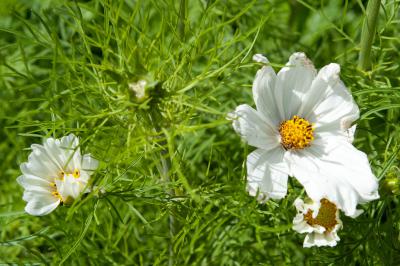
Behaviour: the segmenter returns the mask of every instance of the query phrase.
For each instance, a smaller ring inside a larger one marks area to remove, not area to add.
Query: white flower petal
[[[349,143],[353,143],[354,139],[354,137],[356,129],[356,125],[354,125],[352,126],[346,130],[347,138],[349,142]]]
[[[86,171],[91,172],[95,171],[98,167],[99,162],[95,159],[89,154],[85,154],[82,158],[82,169]]]
[[[62,147],[64,149],[76,150],[79,149],[79,140],[75,135],[71,133],[67,136],[62,137],[60,141],[59,142],[60,147]],[[81,150],[77,150],[79,151]]]
[[[255,196],[258,194],[258,200],[263,202],[270,198],[275,199],[282,199],[287,193],[287,180],[288,176],[287,171],[287,167],[283,162],[283,156],[284,150],[280,147],[269,151],[258,149],[247,156],[247,187],[250,195]]]
[[[64,137],[60,140],[51,138],[47,139],[44,143],[44,147],[48,152],[50,156],[54,159],[61,168],[68,172],[72,172],[75,169],[81,169],[81,157],[79,145],[79,139],[75,135],[71,134]]]
[[[95,159],[89,154],[85,154],[82,158],[82,164],[81,162],[82,168],[82,169],[80,172],[80,180],[86,184],[89,180],[91,174],[98,168],[99,162]]]
[[[378,185],[377,180],[371,171],[368,160],[365,154],[355,148],[344,138],[330,138],[326,148],[329,152],[316,145],[309,149],[298,152],[288,153],[285,159],[287,159],[292,175],[297,178],[304,187],[309,197],[316,201],[326,198],[333,202],[349,216],[354,216],[358,214],[356,207],[358,203],[364,203],[378,198]]]
[[[304,202],[301,198],[296,198],[294,202],[294,205],[297,211],[299,212],[303,212],[307,210],[306,206]]]
[[[326,99],[329,95],[333,93],[332,87],[336,85],[339,80],[340,66],[337,64],[330,64],[320,69],[320,70],[315,78],[312,82],[310,89],[306,92],[304,100],[299,111],[299,115],[303,117],[309,117],[317,105]]]
[[[28,189],[25,190],[23,196],[23,200],[28,202],[36,198],[36,197],[47,196],[51,196],[53,197],[51,189],[44,187],[37,186],[33,186]]]
[[[281,121],[291,119],[295,115],[299,115],[298,111],[308,90],[309,90],[314,79],[317,73],[311,61],[306,56],[304,53],[295,53],[290,56],[289,61],[278,73],[275,85],[276,87],[275,93],[277,102],[282,103],[283,109],[279,109]]]
[[[268,124],[256,110],[247,105],[241,105],[236,108],[234,114],[235,116],[233,122],[233,126],[235,130],[249,145],[266,150],[272,149],[280,145],[279,142],[279,137],[272,127]]]
[[[52,179],[57,177],[62,170],[72,172],[75,168],[80,169],[81,157],[80,152],[78,147],[79,141],[72,133],[70,135],[61,139],[62,141],[51,138],[46,139],[43,145],[33,144],[31,147],[32,151],[28,158],[28,162],[21,164],[21,171],[24,173],[38,176],[47,179]]]
[[[274,126],[278,126],[281,121],[281,117],[279,111],[279,109],[283,110],[282,102],[278,102],[275,97],[275,85],[276,75],[274,71],[271,66],[265,65],[258,71],[254,80],[252,90],[254,101],[256,105],[257,110],[262,114],[264,118],[270,125]],[[257,53],[253,58],[253,60],[267,64],[270,62],[263,56]]]
[[[306,222],[305,223],[303,214],[297,214],[293,221],[293,226],[292,228],[299,233],[311,233],[315,231],[313,227]]]
[[[28,202],[25,208],[25,210],[28,214],[38,216],[42,216],[48,214],[54,210],[60,204],[60,200],[53,196],[44,196],[44,195],[35,198]]]
[[[56,183],[58,191],[62,197],[63,201],[67,201],[69,197],[75,199],[79,196],[83,189],[84,189],[85,185],[80,182],[80,180],[76,179],[76,178],[69,174],[67,175],[66,173],[63,180],[56,180]]]
[[[39,176],[43,178],[55,177],[54,174],[58,172],[60,170],[56,164],[48,157],[46,152],[41,149],[42,145],[35,145],[35,144],[31,146],[32,150],[32,151],[28,158],[28,162],[26,164],[22,164],[21,167],[21,171],[25,174],[24,170],[28,169],[30,170],[26,172],[28,173],[32,173],[34,175]]]
[[[261,54],[254,54],[252,60],[253,58],[253,61],[260,63],[268,64],[269,62],[269,61],[266,57]]]
[[[356,209],[355,213],[349,217],[354,218],[355,218],[362,214],[364,211],[361,209]]]
[[[329,246],[331,247],[336,246],[337,242],[335,238],[331,237],[331,235],[329,234],[321,234],[313,233],[311,234],[307,234],[304,240],[303,247],[308,248],[314,246],[320,247],[323,246]]]
[[[359,118],[359,111],[358,107],[355,103],[352,96],[347,90],[347,89],[341,81],[340,81],[332,88],[336,92],[334,92],[318,105],[316,105],[312,115],[314,118],[315,116],[316,126],[320,132],[322,130],[327,130],[338,129],[345,130],[349,128],[353,122]]]
[[[332,63],[322,68],[313,82],[310,89],[306,94],[305,99],[299,111],[300,115],[307,118],[314,123],[318,131],[345,131],[350,128],[352,123],[359,118],[359,110],[352,96],[339,77],[340,69],[340,65]]]
[[[33,186],[45,187],[49,187],[51,184],[51,182],[50,181],[33,175],[25,174],[26,175],[22,175],[17,178],[17,182],[25,189],[28,189]]]

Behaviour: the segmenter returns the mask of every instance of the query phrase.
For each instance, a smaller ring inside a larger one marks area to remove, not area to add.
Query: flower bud
[[[145,80],[139,80],[139,81],[131,83],[128,84],[130,90],[134,92],[136,99],[141,102],[147,98],[146,87],[147,89],[147,81]]]
[[[385,179],[383,183],[383,189],[387,192],[396,195],[400,195],[400,178],[391,174],[389,174]]]

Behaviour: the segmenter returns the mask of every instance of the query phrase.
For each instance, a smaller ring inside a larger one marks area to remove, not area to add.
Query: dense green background
[[[163,0],[95,0],[91,1],[1,0],[0,8],[0,263],[33,263],[77,265],[307,265],[322,264],[349,265],[400,265],[400,214],[397,196],[381,190],[381,199],[362,207],[366,212],[355,220],[343,216],[344,228],[339,234],[341,241],[337,247],[302,249],[303,236],[291,230],[291,223],[295,214],[294,199],[304,193],[294,178],[289,181],[289,194],[284,200],[260,205],[245,192],[244,165],[247,154],[253,149],[240,141],[225,116],[240,103],[253,104],[251,93],[252,80],[259,66],[250,60],[254,53],[265,53],[278,71],[294,51],[304,51],[318,68],[331,62],[341,63],[342,77],[362,110],[355,145],[368,154],[374,171],[383,184],[388,176],[398,183],[399,171],[400,45],[400,2],[393,0],[383,1],[372,52],[371,68],[368,72],[357,69],[362,24],[365,16],[366,1],[319,1]],[[19,164],[26,161],[31,143],[41,143],[44,136],[61,137],[71,132],[80,137],[82,150],[93,154],[101,163],[92,180],[94,185],[105,188],[106,194],[92,193],[71,207],[61,207],[46,217],[33,217],[23,213],[22,189],[15,181],[20,174]],[[144,78],[149,81],[148,98],[139,102],[128,89],[128,84]]]

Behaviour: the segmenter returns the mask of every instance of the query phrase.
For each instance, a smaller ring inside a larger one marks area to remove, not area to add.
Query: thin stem
[[[179,15],[179,19],[178,26],[180,37],[182,41],[185,41],[186,29],[187,10],[187,0],[181,0],[180,2]]]
[[[375,34],[381,0],[370,0],[368,3],[363,25],[361,38],[361,42],[360,44],[361,48],[359,56],[359,62],[358,67],[366,71],[370,66],[370,57],[373,39]]]
[[[173,215],[174,214],[169,214],[168,220],[169,226],[170,243],[169,246],[169,261],[168,265],[170,266],[174,265],[174,261],[173,240],[176,233],[175,224],[175,219]],[[171,163],[167,150],[162,150],[161,153],[162,177],[163,175],[164,180],[168,183],[171,181],[170,176]],[[173,198],[175,194],[173,189],[168,189],[168,193],[172,199]],[[165,142],[165,146],[167,145]]]
[[[160,146],[163,147],[160,152],[160,162],[157,166],[160,176],[165,183],[166,187],[166,192],[170,197],[170,199],[174,198],[175,192],[173,188],[168,189],[168,187],[173,178],[171,178],[171,158],[170,154],[168,150],[169,149],[168,142],[172,140],[167,133],[163,131],[162,115],[161,117],[160,112],[157,108],[153,109],[149,116],[149,122],[153,124],[155,131],[165,136],[165,140],[160,141]],[[176,228],[177,224],[173,213],[175,209],[173,205],[172,209],[168,217],[169,241],[169,254],[168,265],[171,266],[175,265],[175,256],[173,248],[173,243],[177,230]]]

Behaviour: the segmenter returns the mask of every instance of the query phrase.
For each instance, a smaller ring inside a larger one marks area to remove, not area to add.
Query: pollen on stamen
[[[80,173],[79,169],[75,169],[73,173],[74,178],[79,178],[80,177]]]
[[[52,195],[59,199],[62,203],[63,201],[62,197],[58,191],[54,191],[53,193],[52,191]]]
[[[321,199],[320,204],[321,202],[320,210],[319,208],[318,214],[314,219],[313,216],[313,211],[309,209],[305,215],[304,213],[304,219],[308,224],[312,226],[315,225],[319,225],[325,228],[327,232],[331,232],[338,223],[336,215],[337,209],[336,205],[328,200],[326,199]]]
[[[65,172],[64,171],[60,171],[59,174],[59,179],[62,180],[64,179]]]
[[[310,145],[314,138],[313,132],[314,130],[313,126],[310,122],[305,119],[295,115],[292,119],[284,121],[280,124],[279,131],[281,138],[281,143],[283,147],[287,150],[294,150],[306,148]]]

